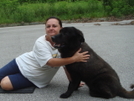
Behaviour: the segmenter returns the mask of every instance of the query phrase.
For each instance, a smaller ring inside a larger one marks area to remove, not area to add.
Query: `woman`
[[[67,58],[60,58],[60,54],[59,54],[58,50],[53,47],[54,44],[51,39],[51,36],[53,36],[59,33],[60,29],[62,28],[62,24],[61,20],[55,17],[51,17],[46,20],[45,28],[46,32],[46,35],[44,35],[37,39],[35,43],[32,51],[30,52],[25,53],[19,56],[0,69],[0,85],[2,89],[7,90],[13,90],[20,89],[32,86],[36,86],[39,88],[41,88],[47,86],[52,79],[55,74],[56,73],[60,66],[66,65],[75,62],[86,62],[86,59],[90,58],[88,57],[90,56],[86,53],[88,52],[79,53],[80,51],[80,50],[74,54],[74,56]]]

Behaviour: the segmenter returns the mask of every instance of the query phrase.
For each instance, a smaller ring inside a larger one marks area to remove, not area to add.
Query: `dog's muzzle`
[[[55,41],[55,36],[52,36],[51,38],[54,43]]]
[[[51,38],[54,43],[55,43],[54,46],[55,48],[59,49],[64,47],[66,45],[58,43],[57,44],[55,36],[52,36]]]

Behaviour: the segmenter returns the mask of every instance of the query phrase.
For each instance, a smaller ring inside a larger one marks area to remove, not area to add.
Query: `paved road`
[[[117,72],[120,78],[123,87],[124,87],[128,90],[130,90],[129,85],[134,82],[134,51],[134,25],[111,25],[117,22],[93,22],[94,23],[65,23],[62,25],[67,26],[73,26],[83,31],[86,41],[95,51],[113,67]],[[96,98],[89,96],[88,92],[88,88],[85,86],[79,89],[79,91],[75,91],[70,98],[66,99],[60,99],[59,97],[61,93],[65,92],[66,88],[67,90],[68,81],[62,68],[60,68],[60,69],[55,76],[51,82],[50,85],[45,88],[41,89],[35,89],[34,93],[32,94],[0,94],[0,101],[134,101],[134,100],[128,100],[123,98],[117,97],[111,99],[105,100],[107,99]],[[9,27],[0,28],[0,67],[4,66],[5,64],[17,56],[25,52],[30,51],[31,51],[34,43],[37,38],[45,34],[44,31],[44,25],[33,25],[29,26],[25,26]],[[130,22],[130,20],[126,21],[124,21],[118,22],[122,24]]]

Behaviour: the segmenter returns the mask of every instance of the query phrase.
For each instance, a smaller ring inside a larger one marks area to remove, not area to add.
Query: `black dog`
[[[79,62],[67,65],[66,66],[67,69],[71,76],[72,80],[69,84],[68,89],[65,93],[60,96],[61,98],[65,98],[70,97],[74,90],[78,89],[80,82],[80,81],[84,81],[89,88],[90,94],[91,96],[95,97],[108,98],[112,98],[116,96],[118,96],[126,98],[134,98],[134,90],[130,91],[126,91],[121,85],[119,78],[117,74],[107,62],[106,62],[91,49],[84,41],[83,33],[79,30],[73,27],[66,27],[60,30],[60,34],[57,35],[52,37],[53,42],[57,43],[56,44],[55,47],[58,48],[61,54],[61,57],[64,58],[73,56],[76,51],[81,48],[83,53],[83,51],[88,51],[90,55],[90,57],[88,60],[88,62]],[[134,85],[132,85],[131,88],[134,88]]]

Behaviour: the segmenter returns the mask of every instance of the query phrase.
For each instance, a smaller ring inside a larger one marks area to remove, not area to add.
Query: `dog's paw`
[[[71,94],[64,93],[60,95],[60,98],[67,98],[71,96]]]

